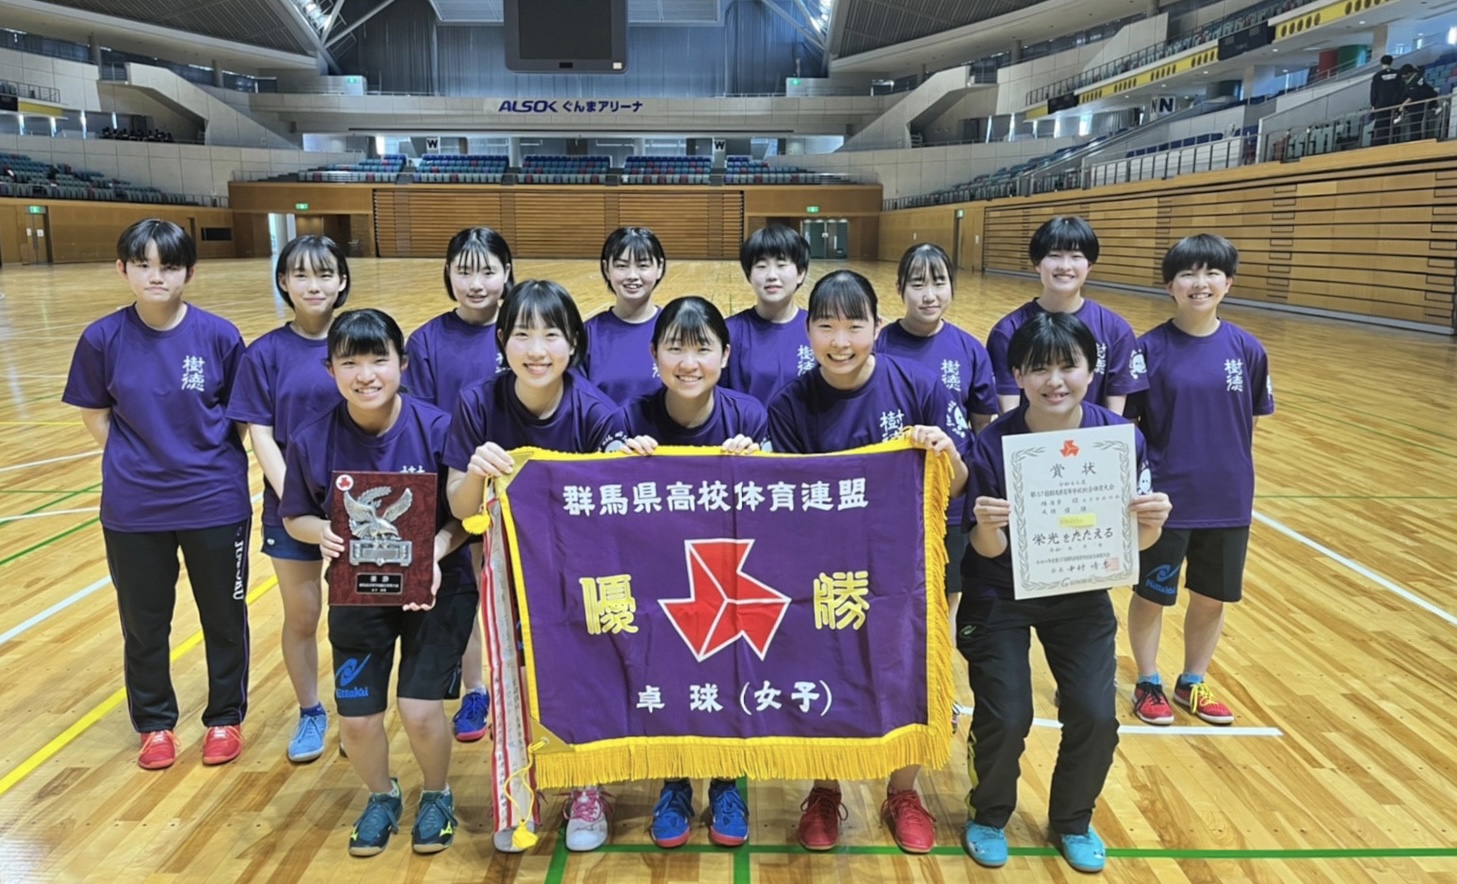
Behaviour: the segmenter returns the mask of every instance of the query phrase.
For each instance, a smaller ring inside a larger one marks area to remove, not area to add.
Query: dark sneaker
[[[660,848],[669,849],[681,846],[689,840],[693,813],[692,800],[692,786],[689,780],[665,780],[658,800],[653,810],[650,834],[653,843]]]
[[[749,835],[747,806],[734,780],[715,780],[710,783],[709,800],[710,826],[709,837],[711,842],[721,847],[736,847],[746,843]]]
[[[483,738],[487,731],[487,721],[489,709],[489,694],[483,691],[472,691],[463,695],[461,708],[453,718],[453,731],[456,740],[460,742],[475,742]]]
[[[352,856],[364,857],[373,856],[383,851],[389,842],[391,835],[399,831],[398,823],[403,811],[402,798],[397,794],[385,793],[371,793],[365,809],[354,825],[350,835],[349,852]],[[393,791],[398,793],[398,781],[392,778]]]
[[[422,791],[416,820],[412,830],[412,843],[414,852],[424,854],[438,853],[451,846],[458,821],[453,811],[453,794],[448,791]]]

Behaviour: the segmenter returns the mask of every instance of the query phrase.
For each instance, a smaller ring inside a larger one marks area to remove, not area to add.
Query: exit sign
[[[807,206],[805,211],[809,214],[818,214],[821,209],[817,206]]]
[[[956,218],[964,218],[964,209],[957,209],[955,215]]]
[[[27,213],[34,215],[46,214],[46,208],[43,206],[35,205],[27,206]]]
[[[308,203],[296,203],[294,208],[298,211],[306,211],[310,208]]]

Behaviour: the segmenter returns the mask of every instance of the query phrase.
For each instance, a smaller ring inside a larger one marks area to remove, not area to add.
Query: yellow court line
[[[5,794],[22,780],[76,739],[122,703],[127,695],[124,686],[98,704],[60,734],[0,779],[0,797]],[[178,645],[170,654],[170,662],[175,662],[186,653],[202,643],[203,634],[200,629]],[[246,603],[250,604],[276,585],[277,577],[270,577],[247,595]]]

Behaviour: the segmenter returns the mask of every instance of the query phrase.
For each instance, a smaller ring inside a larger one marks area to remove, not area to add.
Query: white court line
[[[3,633],[0,633],[0,646],[30,629],[61,612],[112,582],[109,576],[100,579]],[[262,499],[262,493],[252,495],[250,502],[256,505]]]
[[[1363,565],[1338,553],[1273,519],[1255,511],[1254,518],[1264,524],[1322,554],[1398,596],[1435,615],[1452,625],[1457,626],[1457,617]]]
[[[39,613],[24,621],[6,632],[0,634],[0,646],[102,588],[110,584],[110,577],[104,577]]]
[[[101,454],[101,450],[93,451],[53,458],[32,462],[13,465],[4,467],[0,467],[0,473],[18,470],[60,462],[89,457]]]
[[[1280,729],[1271,727],[1181,726],[1120,725],[1119,734],[1179,736],[1265,737],[1281,737],[1285,734]],[[1053,729],[1061,729],[1062,725],[1056,719],[1034,718],[1033,722],[1034,726]],[[957,703],[952,706],[957,715],[970,717],[974,707]]]
[[[90,513],[99,512],[99,507],[86,508],[55,511],[47,511],[9,516],[0,517],[0,523],[51,516]]]

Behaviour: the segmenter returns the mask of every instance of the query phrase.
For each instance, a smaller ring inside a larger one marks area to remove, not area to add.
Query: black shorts
[[[1134,591],[1144,599],[1165,606],[1173,605],[1176,601],[1181,570],[1187,560],[1186,589],[1199,595],[1229,603],[1240,602],[1250,530],[1248,526],[1230,528],[1164,529],[1160,538],[1154,545],[1140,554],[1140,576]]]
[[[388,686],[397,640],[401,651],[396,696],[427,701],[458,698],[461,684],[461,658],[469,639],[480,593],[469,585],[440,590],[435,606],[427,611],[405,611],[397,607],[331,606],[328,613],[329,633],[335,671],[335,702],[341,717],[361,717],[384,712],[388,706]]]

